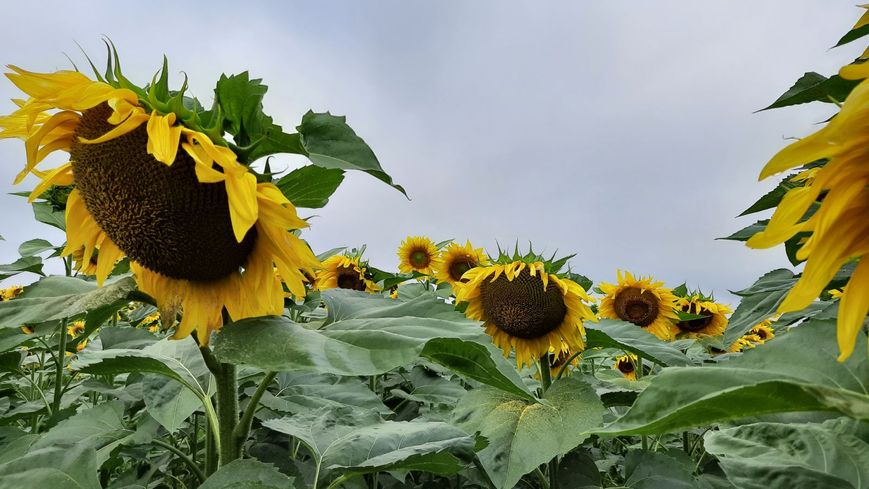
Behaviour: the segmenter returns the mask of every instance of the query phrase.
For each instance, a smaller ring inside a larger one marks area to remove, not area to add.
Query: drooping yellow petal
[[[48,173],[38,185],[34,189],[28,197],[28,203],[31,203],[50,187],[54,185],[64,186],[73,184],[74,182],[71,163],[65,163]]]
[[[114,268],[115,264],[125,255],[110,239],[106,238],[102,242],[99,249],[99,254],[97,258],[96,278],[98,285],[102,285]]]
[[[153,111],[148,120],[147,127],[148,138],[147,147],[147,153],[153,155],[155,159],[170,166],[175,160],[180,141],[182,130],[182,126],[175,124],[176,117],[174,113],[162,116]]]
[[[73,112],[64,111],[56,114],[51,117],[43,124],[41,128],[28,138],[25,143],[25,147],[27,158],[27,162],[24,169],[16,176],[14,183],[16,184],[20,183],[39,161],[38,154],[39,148],[44,138],[55,129],[68,122],[79,122],[80,116]],[[72,135],[72,129],[68,132]]]
[[[234,234],[237,241],[241,242],[248,231],[254,224],[257,220],[258,213],[257,186],[256,178],[253,174],[246,172],[239,178],[226,177],[225,183],[229,206],[231,220]]]
[[[112,140],[124,135],[138,128],[143,123],[149,120],[149,116],[141,108],[132,113],[121,123],[98,138],[92,139],[79,138],[79,142],[86,144],[97,144]]]
[[[869,313],[869,260],[864,258],[857,266],[853,273],[845,290],[841,297],[837,321],[837,337],[840,353],[838,361],[842,362],[849,358],[853,352],[856,340],[865,319]]]

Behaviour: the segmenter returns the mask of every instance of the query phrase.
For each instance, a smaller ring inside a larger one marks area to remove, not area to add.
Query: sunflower
[[[751,334],[748,334],[743,336],[738,339],[729,347],[728,352],[739,352],[743,351],[747,349],[752,349],[762,342],[759,336]]]
[[[79,320],[67,325],[67,334],[73,338],[76,338],[85,331],[85,325],[84,321]]]
[[[527,262],[517,260],[473,268],[463,275],[469,281],[458,290],[456,303],[468,303],[465,313],[469,318],[482,321],[486,332],[492,337],[494,344],[503,350],[505,357],[514,349],[518,367],[532,365],[551,351],[558,353],[583,351],[583,320],[596,320],[593,312],[583,301],[592,301],[583,288],[571,280],[559,277],[553,272],[547,272],[545,264],[541,261]]]
[[[84,261],[85,248],[81,247],[70,254],[74,264],[73,269],[82,274],[88,276],[93,276],[96,274],[98,261],[98,253],[94,252],[87,262]]]
[[[728,319],[726,315],[732,312],[729,306],[715,302],[712,297],[706,297],[699,293],[694,293],[681,297],[676,297],[675,306],[685,314],[702,317],[680,320],[676,324],[681,336],[687,338],[697,338],[705,336],[715,336],[723,334],[728,324]]]
[[[613,364],[613,368],[618,371],[627,379],[633,381],[637,380],[637,366],[639,365],[639,361],[637,355],[632,354],[628,354],[616,357]]]
[[[0,289],[0,302],[3,302],[11,300],[15,298],[22,293],[24,289],[23,286],[16,285],[4,289]]]
[[[478,266],[483,266],[488,265],[489,260],[482,248],[474,249],[469,240],[464,246],[452,242],[446,249],[442,251],[439,258],[439,262],[435,270],[435,278],[442,282],[448,282],[455,288],[468,280],[462,278],[467,271]]]
[[[233,321],[252,316],[281,314],[283,306],[282,280],[296,296],[305,296],[303,272],[311,272],[320,264],[307,245],[290,231],[307,227],[293,206],[273,183],[261,183],[222,137],[222,126],[204,127],[198,113],[188,109],[184,91],[170,92],[164,79],[169,69],[165,65],[159,82],[152,82],[147,91],[131,84],[115,65],[115,75],[93,80],[75,70],[36,74],[11,65],[7,77],[28,96],[11,115],[0,117],[0,137],[16,137],[25,140],[26,164],[14,181],[19,183],[32,172],[42,179],[31,194],[31,201],[53,185],[75,185],[66,202],[67,245],[61,254],[65,256],[81,253],[80,263],[90,264],[96,253],[95,277],[101,286],[118,260],[127,255],[139,288],[154,298],[162,311],[184,311],[173,338],[184,338],[196,329],[199,343],[207,344],[211,332],[222,327],[224,309]],[[48,172],[35,167],[54,151],[68,152],[70,161]],[[282,279],[275,278],[274,267],[279,268]]]
[[[857,85],[846,98],[839,113],[822,129],[785,147],[769,161],[760,174],[761,179],[794,167],[820,161],[826,161],[804,185],[789,190],[778,205],[766,228],[749,239],[746,244],[753,248],[768,248],[788,241],[799,233],[810,233],[809,237],[802,242],[796,254],[797,259],[806,260],[804,271],[798,281],[778,307],[779,313],[802,310],[818,297],[844,264],[852,260],[859,260],[841,297],[837,322],[837,337],[841,362],[853,353],[858,333],[869,311],[869,260],[864,259],[869,249],[869,166],[866,161],[869,144],[869,79]],[[805,219],[810,209],[815,212]]]
[[[762,344],[774,338],[775,334],[774,329],[771,327],[772,321],[771,319],[767,319],[758,324],[752,328],[749,332],[747,336],[752,337],[756,337],[759,344]]]
[[[317,271],[315,280],[313,284],[314,290],[323,290],[335,288],[341,288],[374,293],[382,289],[366,277],[366,268],[360,264],[360,258],[341,255],[335,255],[327,259],[322,262],[322,270]]]
[[[662,282],[655,282],[652,277],[643,277],[635,278],[631,273],[618,270],[617,274],[618,284],[600,283],[600,290],[606,295],[601,301],[599,312],[601,318],[619,319],[630,322],[665,341],[672,340],[674,336],[679,330],[674,324],[679,318],[673,308],[676,298],[670,289],[664,287]]]
[[[420,236],[408,236],[401,244],[398,251],[399,261],[399,270],[403,273],[417,272],[424,275],[431,275],[433,270],[439,268],[438,251],[433,241],[426,237]]]

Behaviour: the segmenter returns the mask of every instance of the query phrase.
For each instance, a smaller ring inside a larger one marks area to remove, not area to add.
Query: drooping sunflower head
[[[0,302],[12,300],[22,293],[25,287],[19,285],[15,285],[4,289],[0,289]]]
[[[729,306],[715,302],[714,297],[707,296],[698,291],[689,292],[684,286],[679,288],[685,293],[676,293],[675,309],[679,317],[676,326],[678,328],[680,337],[689,338],[697,338],[705,336],[717,336],[723,334],[728,324],[728,319],[726,315],[732,312]]]
[[[633,381],[637,380],[637,368],[639,368],[639,361],[637,355],[632,354],[628,354],[616,357],[613,364],[613,368],[618,371],[627,379]]]
[[[425,275],[431,275],[433,271],[440,266],[437,248],[432,240],[427,237],[421,236],[408,236],[401,244],[398,250],[399,264],[399,270],[403,273],[409,273],[416,272]]]
[[[368,278],[366,269],[359,256],[335,255],[323,261],[321,270],[317,271],[313,286],[314,290],[323,290],[335,288],[341,288],[374,293],[382,289]]]
[[[482,248],[473,248],[470,241],[466,241],[465,245],[461,245],[457,243],[452,243],[444,250],[441,253],[435,276],[440,282],[449,282],[455,289],[461,284],[467,282],[467,279],[463,279],[463,275],[469,270],[478,266],[483,266],[488,265],[489,259]]]
[[[759,336],[751,334],[748,334],[741,337],[734,342],[728,349],[729,352],[741,352],[747,349],[752,349],[762,342]]]
[[[593,302],[581,286],[572,280],[560,277],[542,261],[503,260],[499,258],[496,263],[471,269],[463,275],[468,281],[459,288],[456,298],[457,303],[467,303],[466,315],[472,319],[483,321],[485,330],[493,339],[494,344],[501,348],[507,357],[514,350],[518,367],[532,365],[551,351],[562,351],[580,352],[584,347],[584,320],[596,320],[587,302]]]
[[[772,327],[772,319],[767,319],[758,324],[751,329],[748,334],[749,337],[756,337],[759,344],[762,344],[774,338],[775,334],[774,330]]]
[[[31,201],[56,185],[75,185],[66,202],[67,245],[62,254],[73,256],[81,273],[93,274],[101,285],[121,258],[127,256],[140,289],[154,298],[161,309],[184,312],[174,338],[184,338],[195,329],[202,344],[222,325],[224,309],[232,319],[279,313],[283,310],[283,282],[297,297],[305,294],[303,273],[312,273],[319,263],[306,244],[291,232],[308,226],[297,214],[295,208],[274,184],[262,181],[247,165],[259,155],[284,151],[264,148],[241,128],[241,116],[227,111],[223,104],[233,92],[225,86],[260,83],[243,75],[220,79],[211,111],[185,95],[186,81],[179,91],[169,90],[167,64],[146,90],[134,85],[121,74],[116,52],[105,75],[95,73],[96,81],[74,70],[40,74],[11,66],[7,77],[28,96],[12,114],[0,117],[0,138],[16,137],[25,140],[26,163],[15,183],[32,173],[42,179],[31,194]],[[37,170],[37,165],[54,151],[68,152],[70,161],[50,171]],[[252,112],[259,123],[266,118],[254,104]],[[224,138],[224,130],[233,136],[234,142]]]
[[[618,270],[616,284],[602,283],[598,286],[605,295],[601,300],[599,312],[601,318],[620,319],[634,324],[665,341],[671,340],[678,331],[675,325],[678,318],[673,305],[676,299],[671,290],[665,287],[663,282],[656,281],[651,277],[643,277],[635,278],[631,273]]]

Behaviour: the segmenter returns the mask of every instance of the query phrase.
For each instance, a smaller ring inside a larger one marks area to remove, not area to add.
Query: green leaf
[[[594,461],[585,450],[576,450],[567,454],[559,461],[557,475],[559,483],[559,487],[575,489],[599,489],[603,486],[599,470]]]
[[[682,366],[691,364],[690,359],[670,343],[664,342],[636,325],[625,321],[606,319],[601,319],[598,324],[590,323],[585,324],[587,336],[587,348],[614,348],[631,352],[664,366]]]
[[[638,397],[633,406],[618,421],[597,432],[604,435],[650,434],[667,432],[765,414],[802,411],[833,411],[858,419],[869,420],[869,360],[856,354],[844,362],[837,362],[838,348],[835,337],[835,320],[811,320],[755,348],[728,360],[702,367],[668,368],[652,378],[651,383]],[[860,334],[857,348],[866,348],[866,334]]]
[[[96,449],[96,466],[101,466],[109,457],[111,452],[120,442],[134,434],[134,430],[128,429],[124,422],[124,404],[120,401],[111,401],[80,412],[60,422],[33,445],[31,449],[38,449],[68,443],[75,440],[76,445]]]
[[[729,346],[759,323],[775,315],[777,310],[778,306],[799,278],[787,269],[778,269],[769,272],[758,279],[751,287],[733,293],[742,297],[741,301],[730,318],[724,337],[724,344]]]
[[[53,250],[56,248],[51,243],[43,239],[34,239],[23,242],[18,249],[20,255],[23,257],[28,256],[33,256],[48,250]]]
[[[724,240],[728,240],[745,242],[746,241],[756,234],[766,229],[769,220],[761,220],[734,233],[729,236],[716,239]]]
[[[373,412],[360,412],[345,408],[331,409],[327,408],[311,413],[300,414],[292,417],[268,420],[264,422],[265,427],[297,437],[311,450],[318,472],[340,474],[343,481],[351,476],[379,471],[396,470],[419,470],[441,474],[457,473],[473,455],[474,439],[457,428],[443,422],[405,422],[383,421]]]
[[[632,489],[692,489],[696,488],[692,474],[692,467],[687,467],[684,463],[664,453],[632,450],[626,454],[624,467],[626,480],[625,487]]]
[[[304,115],[301,123],[297,128],[301,138],[301,143],[309,159],[316,165],[326,168],[334,168],[346,170],[361,170],[375,177],[400,191],[406,196],[406,192],[401,186],[394,184],[391,177],[384,172],[373,151],[346,123],[346,117],[340,116],[334,116],[329,113],[316,113],[310,111]]]
[[[135,280],[130,276],[118,279],[100,288],[93,283],[74,278],[52,276],[44,279],[33,285],[26,287],[24,292],[14,300],[0,303],[0,328],[17,328],[23,325],[36,324],[71,317],[100,307],[128,297],[136,288]]]
[[[267,90],[267,86],[263,85],[260,79],[250,79],[248,71],[240,74],[228,76],[222,74],[218,81],[215,90],[215,99],[220,105],[224,118],[224,130],[233,135],[236,143],[240,146],[245,146],[256,139],[262,134],[264,127],[271,124],[271,119],[263,114],[262,100]]]
[[[544,396],[543,402],[535,402],[491,388],[483,388],[469,391],[454,410],[453,423],[468,432],[478,432],[488,440],[488,445],[476,454],[497,489],[508,489],[514,487],[521,477],[556,456],[565,454],[583,442],[588,437],[588,432],[600,425],[605,408],[590,386],[574,376],[555,381]]]
[[[158,341],[158,339],[154,334],[143,328],[121,327],[113,327],[100,330],[99,335],[102,345],[103,350],[128,348],[129,349],[141,349]]]
[[[250,459],[239,459],[221,467],[202,484],[198,489],[284,489],[293,487],[293,480],[277,470],[274,466]]]
[[[837,47],[846,44],[863,37],[869,34],[869,24],[867,24],[855,29],[852,29],[841,38],[834,47]]]
[[[147,373],[143,377],[141,382],[143,399],[148,409],[148,413],[169,432],[173,433],[183,426],[187,418],[197,410],[201,405],[199,398],[193,392],[174,380],[161,374]]]
[[[327,375],[291,373],[280,373],[277,378],[281,388],[277,397],[268,392],[264,393],[261,403],[269,409],[283,413],[297,413],[308,412],[325,407],[336,407],[349,406],[363,410],[372,410],[385,415],[391,414],[390,410],[384,405],[379,396],[356,378]]]
[[[254,366],[263,370],[316,372],[352,376],[381,374],[414,361],[427,342],[435,338],[453,337],[469,339],[480,338],[481,331],[477,324],[452,311],[448,319],[427,316],[429,312],[436,313],[443,310],[440,306],[451,308],[445,304],[435,305],[428,297],[396,305],[394,300],[375,297],[365,293],[348,294],[334,293],[329,289],[322,296],[334,318],[354,317],[333,322],[316,331],[282,317],[266,317],[246,319],[224,326],[214,342],[214,351],[221,361]]]
[[[853,88],[858,84],[861,80],[846,80],[836,75],[828,78],[814,72],[807,72],[789,89],[774,102],[760,111],[817,101],[831,103],[844,101]]]
[[[779,204],[786,193],[792,189],[799,186],[790,180],[794,175],[787,175],[779,184],[779,185],[756,201],[756,202],[737,216],[740,217],[751,214],[774,208]]]
[[[330,169],[314,165],[310,165],[297,169],[282,177],[276,184],[281,191],[296,207],[307,208],[323,208],[328,202],[329,198],[337,189],[344,179],[344,171],[340,169]]]
[[[463,377],[472,379],[527,400],[536,401],[536,399],[518,375],[516,371],[503,357],[500,352],[492,347],[475,342],[454,338],[440,338],[429,341],[423,349],[420,355],[429,360],[448,368],[453,372]]]
[[[38,256],[23,256],[11,264],[4,264],[0,265],[0,280],[3,280],[21,273],[28,272],[34,273],[39,275],[43,275],[42,269],[43,265],[42,258]]]
[[[75,440],[68,440],[69,445],[63,446],[54,446],[30,451],[25,455],[0,465],[0,489],[44,488],[59,489],[101,489],[97,474],[96,452],[93,448],[73,443]]]
[[[423,293],[405,301],[397,301],[381,295],[375,295],[362,292],[336,288],[323,291],[321,297],[325,303],[328,314],[327,323],[350,319],[387,318],[414,317],[442,319],[474,326],[478,328],[479,323],[467,319],[463,314],[456,311],[453,305],[447,304],[438,298],[437,294],[433,292]],[[481,338],[485,336],[479,328]]]
[[[44,223],[61,230],[65,231],[65,213],[61,210],[55,210],[53,206],[48,202],[34,202],[32,205],[35,219],[40,222]]]
[[[833,431],[825,424],[801,424],[758,423],[708,432],[704,438],[704,448],[717,457],[728,478],[738,487],[748,489],[768,489],[773,487],[865,489],[869,487],[867,472],[869,468],[869,444],[852,435]]]

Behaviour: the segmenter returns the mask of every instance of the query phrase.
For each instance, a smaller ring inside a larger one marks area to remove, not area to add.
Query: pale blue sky
[[[0,63],[47,71],[70,66],[63,53],[80,62],[76,40],[97,60],[103,57],[100,35],[110,36],[120,50],[127,77],[144,84],[167,54],[173,73],[187,72],[195,95],[208,101],[218,75],[247,70],[270,86],[265,109],[286,127],[294,127],[308,108],[347,115],[349,124],[373,147],[385,170],[409,191],[412,201],[365,174],[350,174],[327,208],[302,214],[317,214],[306,237],[316,251],[368,243],[368,257],[377,268],[395,268],[398,243],[408,234],[427,234],[437,241],[453,238],[495,250],[495,243],[534,242],[536,249],[576,254],[572,268],[598,281],[613,281],[616,267],[658,276],[674,286],[684,281],[726,298],[769,269],[788,265],[782,250],[754,251],[734,242],[714,240],[754,221],[733,218],[775,183],[756,183],[758,170],[790,137],[806,135],[833,112],[830,106],[815,104],[755,114],[788,88],[805,70],[831,74],[862,51],[861,44],[828,50],[862,13],[849,1],[670,1],[524,2],[512,1],[436,2],[392,1],[263,2],[255,4],[211,2],[149,2],[123,7],[117,2],[92,2],[84,9],[67,2],[18,3],[5,9],[0,38]],[[1,264],[15,260],[19,243],[37,236],[61,243],[61,234],[32,220],[28,204],[8,192],[32,189],[33,179],[16,188],[10,183],[23,164],[23,143],[0,140]],[[10,83],[0,79],[0,111],[11,111],[10,98],[19,96]],[[278,157],[275,167],[294,168],[299,159]]]

